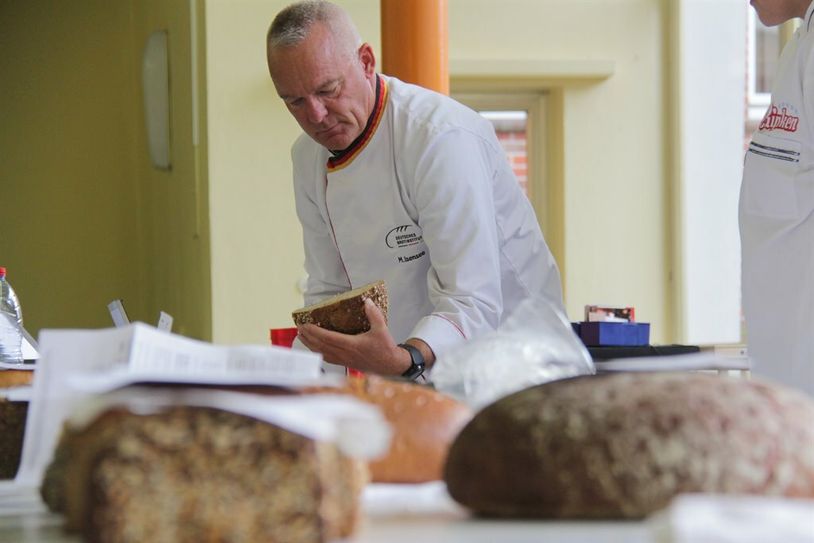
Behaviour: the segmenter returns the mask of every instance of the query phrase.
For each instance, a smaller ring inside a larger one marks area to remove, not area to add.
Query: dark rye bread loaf
[[[296,310],[291,315],[296,326],[308,323],[312,323],[323,328],[347,334],[358,334],[368,331],[370,327],[364,308],[364,301],[369,298],[379,307],[386,319],[388,314],[388,295],[384,281],[377,281],[327,299],[315,304]]]
[[[224,541],[237,543],[324,542],[352,535],[359,519],[359,497],[368,477],[364,464],[343,456],[333,444],[317,442],[256,419],[216,409],[197,407],[174,407],[153,415],[136,415],[119,408],[106,411],[85,428],[64,433],[43,484],[43,496],[51,509],[66,514],[66,529],[82,532],[86,541],[112,543],[149,542],[154,543]]]
[[[10,401],[0,394],[0,479],[14,479],[20,463],[28,410],[28,402],[16,401]],[[0,389],[31,385],[34,371],[20,370],[0,370]]]
[[[480,515],[503,517],[582,518],[639,518],[665,507],[676,494],[689,492],[762,495],[814,498],[814,400],[797,391],[772,384],[700,373],[668,374],[631,373],[581,377],[538,385],[504,398],[480,411],[452,444],[445,470],[445,481],[453,498]]]
[[[0,397],[0,479],[11,479],[15,477],[20,464],[28,409],[28,402],[9,401],[4,398]]]

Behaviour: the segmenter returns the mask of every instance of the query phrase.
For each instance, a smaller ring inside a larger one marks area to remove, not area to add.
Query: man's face
[[[750,2],[762,23],[767,26],[774,26],[785,22],[795,17],[801,17],[805,15],[805,11],[811,0],[751,0]]]
[[[318,143],[331,150],[342,150],[349,146],[363,131],[375,101],[375,60],[371,47],[366,44],[351,55],[323,24],[315,23],[304,41],[294,46],[280,48],[269,52],[268,59],[269,68],[276,90],[305,133]]]

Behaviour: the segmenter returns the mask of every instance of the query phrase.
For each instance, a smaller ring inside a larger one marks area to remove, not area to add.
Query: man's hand
[[[400,375],[410,367],[411,360],[408,352],[397,346],[389,332],[384,316],[380,309],[368,298],[365,302],[365,312],[371,326],[369,331],[356,335],[349,335],[323,329],[313,324],[305,324],[298,327],[298,335],[303,344],[311,350],[322,354],[325,361],[367,372],[385,375]]]

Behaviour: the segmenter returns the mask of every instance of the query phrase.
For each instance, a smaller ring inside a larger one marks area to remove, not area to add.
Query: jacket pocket
[[[780,138],[757,132],[753,136],[746,154],[741,195],[743,211],[756,216],[780,220],[793,220],[798,218],[798,205],[795,187],[795,178],[799,169],[801,146],[799,142]]]

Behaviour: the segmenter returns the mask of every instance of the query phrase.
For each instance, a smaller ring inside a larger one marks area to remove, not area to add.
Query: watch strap
[[[397,346],[404,349],[410,354],[411,361],[411,365],[401,376],[411,380],[415,380],[424,373],[425,365],[425,360],[420,350],[412,345],[404,343]]]

